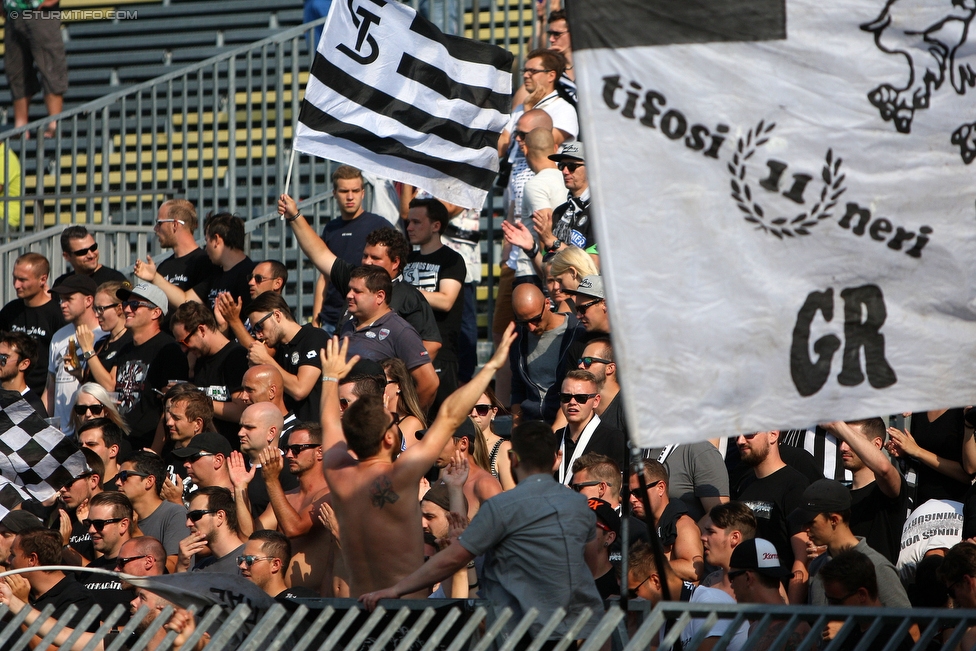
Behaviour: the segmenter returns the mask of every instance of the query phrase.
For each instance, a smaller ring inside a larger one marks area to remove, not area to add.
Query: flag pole
[[[295,159],[296,151],[293,145],[291,151],[286,178],[286,181],[284,187],[284,194],[287,195],[289,194],[290,183],[292,174],[293,166]]]

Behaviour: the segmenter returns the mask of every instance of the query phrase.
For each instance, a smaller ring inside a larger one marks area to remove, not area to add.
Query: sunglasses
[[[7,362],[9,358],[9,354],[0,354],[0,366],[4,366]]]
[[[473,408],[479,416],[484,417],[488,415],[493,408],[491,404],[476,404]]]
[[[93,243],[90,247],[79,249],[71,252],[72,255],[76,257],[81,257],[86,255],[90,252],[94,252],[98,250],[98,246],[97,243]]]
[[[196,331],[194,330],[189,333],[182,339],[177,342],[182,346],[188,348],[189,346],[189,341],[193,335]]]
[[[858,591],[855,591],[840,597],[835,597],[825,596],[826,601],[828,605],[842,605],[844,601],[856,595]],[[731,579],[731,573],[730,576]]]
[[[562,404],[568,404],[571,400],[575,400],[579,404],[584,404],[599,394],[595,393],[576,394],[566,393],[560,393],[559,396]]]
[[[549,38],[554,40],[558,39],[569,32],[567,31],[548,30],[546,33]]]
[[[252,274],[248,276],[248,280],[254,280],[256,284],[261,284],[267,281],[274,280],[275,276],[263,276],[259,274]]]
[[[603,301],[605,299],[597,299],[590,302],[578,305],[577,304],[576,310],[577,314],[583,315],[588,309],[594,305]]]
[[[634,588],[628,591],[628,595],[629,599],[633,600],[638,598],[638,591],[644,584],[648,582],[651,577],[650,575],[646,578]]]
[[[283,447],[284,450],[291,453],[294,457],[296,457],[305,450],[321,446],[318,444],[292,444]]]
[[[264,322],[268,320],[274,314],[274,310],[263,317],[253,324],[252,329],[255,333],[260,331],[263,332],[263,326]]]
[[[535,317],[528,319],[516,319],[516,324],[521,325],[529,324],[534,325],[539,325],[544,318],[545,310],[545,306],[542,313]]]
[[[186,461],[190,463],[194,463],[202,458],[215,456],[215,453],[205,452],[200,452],[186,458]]]
[[[125,482],[130,476],[134,476],[144,478],[151,476],[147,473],[143,473],[131,470],[120,470],[118,474],[118,478],[120,482]]]
[[[95,416],[101,416],[104,410],[104,406],[100,404],[92,405],[79,405],[74,405],[73,409],[74,413],[79,416],[83,416],[90,411]]]
[[[112,524],[120,522],[126,518],[112,518],[110,519],[84,519],[82,522],[86,529],[93,527],[95,528],[96,532],[101,532],[107,524]]]
[[[583,357],[578,360],[578,365],[582,365],[585,369],[589,369],[593,363],[597,363],[608,364],[613,363],[612,360],[603,359],[603,358],[594,357],[586,356],[588,357]]]
[[[557,168],[561,171],[567,170],[571,173],[575,173],[579,167],[585,166],[585,163],[579,162],[557,162]]]
[[[525,75],[526,74],[535,75],[535,74],[551,72],[552,71],[548,69],[544,69],[530,68],[526,67],[521,69],[521,74]]]
[[[730,582],[736,578],[746,573],[749,570],[737,570],[735,571],[731,571],[727,573],[728,578]]]
[[[132,300],[126,300],[121,303],[124,309],[128,309],[134,312],[141,307],[145,307],[149,309],[153,309],[157,306],[152,303],[146,301]]]
[[[196,523],[206,515],[211,514],[215,514],[216,511],[205,509],[198,509],[200,510],[187,511],[187,518],[192,522]]]
[[[274,560],[274,557],[262,557],[254,555],[240,555],[236,557],[237,563],[239,565],[243,563],[250,567],[256,562],[262,560],[268,560],[266,561]]]
[[[660,484],[664,480],[657,480],[646,485],[646,489],[649,490]],[[641,492],[641,489],[639,487],[635,489],[631,489],[631,494],[633,494]]]
[[[185,225],[185,221],[177,219],[159,219],[155,221],[155,226],[157,227],[162,224],[167,223],[177,223],[181,225]]]
[[[524,139],[528,134],[528,132],[524,131],[523,131],[518,130],[514,131],[513,136],[517,139]]]
[[[583,488],[591,487],[600,485],[605,482],[599,481],[590,481],[586,482],[569,484],[573,491],[577,492],[581,492]]]
[[[102,316],[107,309],[114,308],[122,304],[120,303],[111,303],[111,304],[99,306],[97,305],[93,306],[93,309],[97,317],[98,316]]]
[[[117,558],[116,567],[121,568],[130,562],[148,557],[150,555],[137,555],[139,556],[127,557],[121,557]]]

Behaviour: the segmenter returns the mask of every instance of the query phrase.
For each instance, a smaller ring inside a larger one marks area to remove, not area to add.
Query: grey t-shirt
[[[215,560],[213,556],[204,559],[193,567],[191,571],[214,572],[236,575],[240,574],[239,564],[237,562],[237,557],[243,554],[245,545],[241,544],[240,546],[229,553]]]
[[[527,364],[529,375],[536,384],[547,390],[556,382],[556,374],[560,356],[560,345],[569,320],[564,317],[557,317],[562,319],[562,323],[556,327],[543,333],[539,336],[529,335],[528,340],[528,347]]]
[[[891,562],[878,552],[867,545],[863,537],[857,537],[858,543],[852,549],[866,555],[874,564],[877,578],[878,590],[878,598],[883,606],[894,608],[912,608],[897,571]],[[809,567],[809,602],[814,605],[827,605],[823,584],[819,571],[830,559],[829,555],[825,553],[812,561]]]
[[[151,515],[139,521],[139,527],[143,534],[155,538],[161,542],[168,556],[177,555],[179,551],[179,543],[190,534],[189,530],[186,525],[187,511],[183,506],[164,500]]]
[[[730,496],[728,473],[723,458],[714,445],[706,441],[692,444],[681,444],[674,447],[663,463],[668,470],[670,479],[668,487],[668,492],[670,499],[681,499],[688,507],[690,516],[697,521],[706,513],[699,499],[701,497]],[[648,458],[658,459],[664,448],[648,449]]]
[[[498,494],[485,502],[458,541],[474,556],[486,555],[483,570],[479,579],[483,588],[481,596],[491,601],[494,614],[508,606],[515,613],[505,630],[507,634],[530,608],[535,607],[541,612],[529,631],[535,636],[557,608],[563,608],[568,614],[549,638],[561,637],[584,608],[588,607],[595,613],[602,613],[602,602],[591,573],[584,560],[584,547],[595,535],[596,515],[589,508],[585,497],[556,482],[550,474],[537,474],[524,479],[512,490]],[[578,637],[587,637],[599,618],[592,618]]]

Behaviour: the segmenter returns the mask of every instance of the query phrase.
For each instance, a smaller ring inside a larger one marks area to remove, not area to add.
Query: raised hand
[[[157,272],[157,268],[156,265],[149,254],[147,252],[146,262],[139,260],[136,261],[134,267],[134,274],[140,279],[151,283],[155,277]]]
[[[297,206],[297,204],[293,198],[285,194],[281,194],[278,201],[278,214],[287,219],[293,217],[299,213]]]
[[[502,221],[502,229],[505,240],[511,244],[524,250],[532,250],[536,244],[532,234],[524,224],[520,222],[513,224],[506,221]]]
[[[255,476],[256,468],[247,469],[243,455],[238,451],[233,450],[228,460],[228,469],[231,482],[235,488],[241,489],[246,488]]]
[[[242,299],[235,300],[233,296],[228,292],[222,292],[216,296],[215,309],[225,321],[240,320],[242,308]]]
[[[279,449],[277,446],[269,446],[261,451],[260,457],[262,466],[263,476],[266,481],[278,481],[280,473],[284,466],[283,458]]]
[[[333,509],[327,502],[323,501],[320,505],[318,510],[317,517],[324,527],[331,532],[331,533],[337,542],[339,539],[339,528],[337,519]]]
[[[909,457],[916,458],[920,452],[920,447],[910,433],[905,430],[889,427],[887,431],[889,435],[889,441],[886,447],[890,453],[899,458]]]
[[[469,473],[469,467],[467,457],[465,453],[461,451],[456,451],[445,469],[442,479],[449,487],[462,487],[467,480]]]
[[[191,532],[190,535],[180,541],[176,571],[179,572],[189,571],[191,560],[195,554],[208,550],[206,535],[200,532]]]
[[[326,348],[321,349],[322,371],[322,377],[332,377],[340,380],[347,376],[355,364],[359,361],[360,357],[356,355],[347,360],[348,343],[348,338],[343,338],[340,343],[338,336],[333,336],[327,343]]]
[[[517,335],[514,323],[509,323],[494,354],[486,365],[490,367],[495,371],[509,364],[509,350],[511,345],[517,339]]]
[[[80,324],[76,326],[76,340],[80,351],[85,352],[92,351],[94,348],[95,338],[92,330],[87,324]]]
[[[447,517],[449,525],[448,534],[448,539],[452,542],[459,538],[470,522],[466,515],[452,511],[447,513]]]

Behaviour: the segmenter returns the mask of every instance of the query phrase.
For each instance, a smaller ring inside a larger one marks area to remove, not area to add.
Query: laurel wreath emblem
[[[845,175],[840,173],[842,162],[840,157],[834,158],[832,149],[828,149],[821,175],[823,183],[818,201],[807,211],[799,214],[791,219],[787,217],[777,217],[768,221],[762,206],[754,200],[749,183],[745,181],[748,160],[752,158],[758,149],[768,142],[769,135],[775,127],[775,123],[766,124],[761,120],[754,129],[749,130],[745,138],[738,138],[737,150],[728,166],[731,177],[730,185],[732,190],[731,196],[736,202],[746,221],[755,224],[757,229],[771,234],[779,238],[809,235],[811,228],[832,216],[831,211],[837,204],[837,199],[847,190],[844,185]]]

